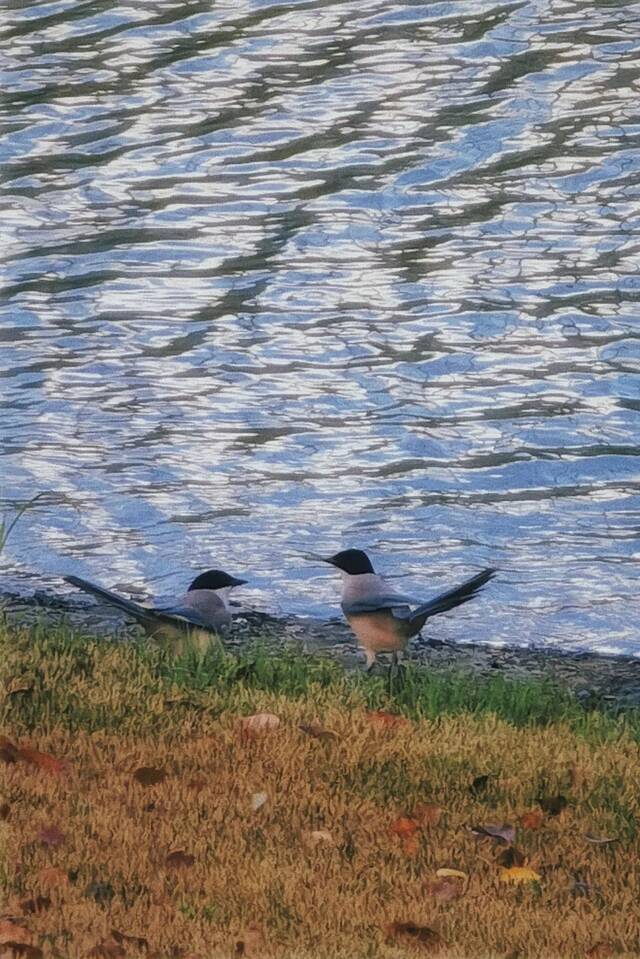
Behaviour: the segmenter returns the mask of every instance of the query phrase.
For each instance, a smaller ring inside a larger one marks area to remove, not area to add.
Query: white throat
[[[384,583],[383,578],[374,573],[350,574],[340,569],[342,580],[342,597],[363,596],[373,591],[379,592]]]
[[[235,587],[231,586],[226,586],[213,591],[219,596],[222,601],[224,605],[225,609],[229,610],[230,606],[230,591]]]

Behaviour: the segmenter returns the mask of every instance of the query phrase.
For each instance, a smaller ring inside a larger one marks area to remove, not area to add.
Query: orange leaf
[[[438,932],[428,927],[418,925],[412,922],[395,922],[388,925],[385,929],[387,942],[405,944],[415,947],[419,947],[427,951],[434,951],[447,945]]]
[[[402,849],[405,854],[412,857],[417,855],[419,851],[419,840],[417,835],[413,835],[407,837],[402,840]]]
[[[518,821],[522,828],[533,830],[539,829],[544,820],[544,814],[537,810],[532,810],[520,816]]]
[[[9,918],[0,920],[0,944],[11,943],[30,943],[32,940],[32,935],[21,923]]]
[[[240,729],[244,739],[249,739],[268,734],[272,732],[280,726],[280,720],[278,716],[272,713],[267,712],[263,712],[244,717],[240,721]]]
[[[53,775],[59,776],[68,773],[68,763],[53,756],[30,747],[21,747],[18,751],[18,758],[30,764],[34,765],[43,771]]]
[[[67,873],[62,869],[55,867],[48,867],[39,871],[36,878],[39,884],[45,888],[53,888],[69,886],[69,879]]]
[[[164,769],[151,767],[139,767],[133,774],[133,779],[141,785],[146,786],[156,785],[164,782],[167,777],[167,773]]]
[[[392,729],[409,724],[408,720],[404,717],[381,710],[375,711],[368,711],[367,716],[368,720],[380,728]]]
[[[395,835],[403,839],[404,839],[414,836],[419,827],[419,823],[413,818],[403,816],[394,821],[389,827],[388,831],[391,835]]]

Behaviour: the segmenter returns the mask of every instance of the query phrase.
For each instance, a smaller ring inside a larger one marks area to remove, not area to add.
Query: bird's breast
[[[347,619],[360,644],[365,648],[374,652],[395,651],[403,649],[406,643],[402,621],[397,620],[390,610],[381,610],[372,613],[352,614],[347,615]]]

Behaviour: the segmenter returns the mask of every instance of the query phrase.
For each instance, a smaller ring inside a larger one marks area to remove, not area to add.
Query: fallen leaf
[[[409,722],[405,717],[382,710],[367,711],[367,718],[375,725],[381,728],[392,729],[409,724]]]
[[[483,774],[474,778],[469,787],[469,792],[475,795],[483,792],[486,788],[490,777],[489,774]]]
[[[538,810],[532,810],[521,815],[518,820],[521,827],[526,829],[533,830],[539,829],[543,822],[544,818],[543,813]]]
[[[402,840],[402,848],[404,853],[409,856],[417,856],[420,848],[419,839],[417,835],[413,835],[407,837]]]
[[[148,942],[146,938],[142,937],[134,936],[123,933],[112,927],[111,932],[111,936],[115,942],[125,946],[129,944],[133,946],[140,951],[144,950],[144,951],[148,950]]]
[[[5,821],[9,819],[11,808],[9,803],[4,802],[0,806],[0,821]]]
[[[334,845],[334,840],[330,832],[326,830],[315,830],[310,832],[308,837],[310,842],[314,845],[318,845],[322,843],[325,843],[329,845]]]
[[[37,838],[44,845],[55,848],[59,847],[65,843],[66,836],[57,826],[53,825],[44,828],[39,831]]]
[[[92,898],[99,904],[108,906],[111,902],[115,894],[115,891],[112,884],[109,882],[94,880],[87,884],[84,891],[84,896]]]
[[[389,834],[397,836],[404,839],[414,835],[420,827],[418,822],[411,817],[401,816],[390,825],[388,829]]]
[[[55,867],[48,867],[39,871],[36,877],[39,884],[45,888],[57,888],[69,885],[69,878],[67,873],[62,869]]]
[[[236,941],[235,946],[235,955],[252,957],[264,954],[266,943],[265,933],[263,927],[256,923],[252,923],[244,929],[241,934],[241,938]]]
[[[41,948],[28,943],[10,941],[3,943],[0,952],[0,959],[13,959],[13,957],[24,957],[24,959],[42,959],[43,953]]]
[[[147,767],[140,767],[133,772],[133,779],[140,784],[144,786],[148,786],[160,784],[166,780],[167,774],[165,770],[161,768]]]
[[[16,763],[18,756],[18,747],[10,740],[6,736],[2,735],[0,738],[0,759],[7,763]]]
[[[571,888],[571,892],[574,896],[587,897],[591,897],[591,888],[588,883],[583,881],[577,880]]]
[[[443,811],[441,807],[436,804],[427,804],[421,803],[414,807],[412,817],[421,827],[429,827],[437,825],[441,818]]]
[[[412,922],[393,922],[385,928],[387,942],[394,943],[403,943],[414,947],[418,946],[427,950],[434,950],[442,947],[446,944],[438,932],[428,927],[418,925]]]
[[[419,840],[416,834],[420,827],[420,825],[414,818],[403,816],[393,822],[389,827],[388,831],[390,835],[400,838],[403,850],[406,855],[413,856],[417,855],[419,851]]]
[[[252,795],[251,802],[251,807],[253,811],[257,811],[261,808],[267,803],[268,799],[268,794],[265,792],[257,792]]]
[[[87,956],[97,959],[121,959],[126,955],[126,951],[122,943],[115,940],[112,935],[98,942],[89,952]]]
[[[561,795],[557,795],[552,797],[539,797],[538,800],[540,806],[545,812],[552,816],[557,816],[564,810],[567,805],[567,800],[565,796]]]
[[[448,878],[467,879],[468,877],[466,873],[462,871],[450,868],[446,868],[442,867],[444,868],[439,868],[436,872],[436,876],[443,878]]]
[[[9,918],[0,920],[0,944],[11,943],[30,943],[32,940],[32,935],[29,931],[22,923]]]
[[[30,914],[38,913],[46,910],[51,907],[51,899],[47,896],[38,895],[34,897],[28,898],[20,902],[20,908],[23,913]]]
[[[540,881],[542,877],[532,869],[527,867],[519,867],[515,866],[510,868],[502,868],[500,871],[500,881],[507,883],[516,884],[527,882]]]
[[[615,843],[620,840],[616,837],[602,837],[600,838],[586,833],[585,837],[586,841],[592,844],[597,845],[605,845]]]
[[[193,791],[198,794],[208,785],[207,781],[202,779],[196,779],[187,782],[187,788]]]
[[[595,944],[585,952],[585,956],[589,959],[607,959],[617,953],[616,947],[610,942],[601,941]]]
[[[526,860],[524,854],[514,846],[509,846],[502,851],[496,858],[496,863],[508,869],[514,867],[520,867],[524,865]]]
[[[242,718],[240,723],[243,731],[250,734],[265,734],[273,731],[279,727],[281,723],[280,719],[277,715],[267,712],[261,712]]]
[[[429,880],[424,883],[423,888],[425,894],[445,902],[452,901],[461,897],[464,891],[464,887],[462,883],[455,879],[441,878],[443,879]]]
[[[15,680],[8,686],[6,693],[8,695],[15,695],[20,693],[32,691],[34,687],[33,681],[23,681]]]
[[[325,728],[321,725],[317,723],[312,723],[310,724],[301,724],[299,727],[301,731],[312,737],[327,741],[338,739],[338,735],[334,732]]]
[[[185,853],[183,850],[177,850],[167,855],[165,861],[166,866],[170,868],[187,868],[193,866],[195,859],[193,855]]]
[[[484,838],[490,838],[495,839],[508,845],[513,843],[515,839],[515,827],[504,823],[502,824],[490,824],[483,826],[473,826],[469,827],[474,834]]]
[[[32,765],[47,773],[58,776],[65,775],[68,771],[68,765],[65,761],[53,756],[30,747],[21,747],[18,751],[18,759],[22,760]]]

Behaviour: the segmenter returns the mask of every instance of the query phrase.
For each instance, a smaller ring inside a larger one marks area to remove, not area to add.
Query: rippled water
[[[460,0],[426,4],[367,1],[178,0],[5,2],[1,19],[2,317],[3,488],[6,507],[45,489],[53,493],[25,516],[2,558],[2,583],[29,588],[59,584],[59,573],[77,571],[110,585],[136,584],[163,596],[182,586],[193,571],[219,564],[252,578],[246,601],[267,609],[335,615],[336,579],[299,562],[292,548],[369,547],[381,571],[407,574],[397,585],[427,594],[490,563],[503,571],[479,601],[430,625],[429,634],[449,639],[477,639],[638,651],[640,280],[640,5],[622,2]]]

